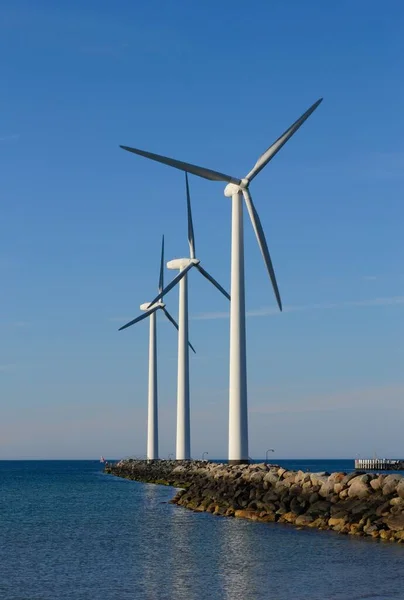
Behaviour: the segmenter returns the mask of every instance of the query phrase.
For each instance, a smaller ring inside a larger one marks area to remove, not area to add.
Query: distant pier
[[[357,458],[359,459],[355,459],[355,469],[381,470],[404,470],[404,460],[396,459],[383,459],[379,458],[367,459]]]

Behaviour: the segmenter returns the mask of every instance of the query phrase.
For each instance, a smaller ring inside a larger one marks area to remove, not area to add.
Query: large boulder
[[[398,483],[396,490],[397,493],[400,498],[404,499],[404,479]]]
[[[341,530],[345,525],[347,521],[346,517],[331,517],[328,521],[328,525],[332,528],[337,531]]]
[[[364,471],[353,471],[345,476],[342,481],[342,482],[344,485],[344,486],[349,484],[350,481],[360,475],[364,474]]]
[[[296,518],[295,523],[296,526],[306,526],[310,525],[313,521],[314,520],[313,517],[306,514],[302,514],[304,515],[300,515]]]
[[[252,510],[236,510],[233,515],[237,518],[243,518],[253,520],[258,520],[258,515],[256,511]]]
[[[259,484],[264,480],[265,474],[262,470],[259,470],[259,471],[252,473],[250,477],[250,482],[252,483]]]
[[[401,482],[403,481],[403,477],[401,475],[397,474],[393,474],[387,476],[384,481],[382,489],[383,493],[383,495],[391,495],[389,494],[395,493],[396,489]]]
[[[379,475],[378,477],[374,478],[370,481],[370,485],[373,490],[376,491],[381,490],[383,485],[384,479],[385,479],[383,475]]]
[[[269,471],[269,472],[265,474],[263,479],[264,483],[268,483],[270,487],[271,486],[274,486],[279,480],[280,479],[277,473],[273,471]]]
[[[318,515],[319,516],[324,516],[328,515],[329,511],[330,511],[331,503],[325,500],[317,500],[319,501],[315,502],[309,506],[308,510],[306,511],[308,515],[314,516]]]
[[[331,495],[334,491],[334,485],[335,485],[334,481],[329,478],[327,478],[327,479],[322,485],[318,493],[321,497],[326,498]]]
[[[349,497],[358,498],[364,498],[370,495],[372,489],[368,486],[369,476],[364,474],[351,479],[348,483],[349,488],[348,495]]]
[[[400,513],[402,514],[393,515],[388,517],[386,517],[382,520],[386,523],[390,530],[397,531],[403,531],[404,529],[404,513]]]
[[[311,473],[310,476],[311,481],[314,487],[315,486],[319,486],[319,490],[320,489],[322,485],[328,481],[329,474],[325,472],[320,472],[318,473]]]
[[[179,465],[173,469],[172,473],[175,474],[185,473],[186,469],[186,467],[182,465]]]

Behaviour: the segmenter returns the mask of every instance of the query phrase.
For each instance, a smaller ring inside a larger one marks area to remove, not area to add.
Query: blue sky
[[[403,5],[400,0],[326,3],[322,1],[255,2],[250,15],[241,1],[114,3],[104,0],[66,2],[3,0],[0,9],[0,40],[3,84],[0,99],[1,218],[0,223],[0,399],[0,458],[64,458],[136,455],[145,453],[148,323],[117,333],[118,327],[138,314],[138,306],[156,294],[161,234],[165,232],[167,259],[187,255],[184,181],[181,173],[122,151],[118,144],[133,145],[243,177],[270,143],[319,97],[325,101],[250,187],[272,252],[285,312],[279,316],[269,281],[249,222],[245,219],[250,455],[259,458],[271,446],[282,457],[354,457],[357,453],[402,456],[404,331],[403,218],[404,164]],[[227,455],[228,322],[226,300],[195,272],[190,275],[191,340],[198,352],[191,360],[192,454]],[[230,271],[230,205],[221,184],[190,177],[198,258],[227,289]],[[176,330],[158,320],[161,456],[175,450]],[[177,291],[165,298],[170,311],[177,315]]]

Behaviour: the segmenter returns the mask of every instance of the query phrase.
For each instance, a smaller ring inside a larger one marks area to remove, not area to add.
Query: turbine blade
[[[323,100],[321,97],[317,102],[316,102],[294,123],[261,155],[252,170],[247,174],[246,179],[251,182],[253,179],[279,151],[295,132],[299,129],[306,119],[310,116]]]
[[[142,314],[138,317],[129,322],[123,326],[119,328],[119,332],[120,331],[131,326],[140,321],[147,318],[148,317],[154,312],[157,310],[157,307]]]
[[[157,295],[149,305],[148,308],[149,308],[159,300],[171,290],[185,275],[194,265],[195,267],[194,263],[191,263],[181,271],[167,286],[164,290]]]
[[[187,172],[185,172],[186,185],[187,205],[188,227],[188,239],[190,251],[190,257],[195,259],[195,242],[193,224],[192,217],[191,204],[190,193],[189,189],[188,176]]]
[[[196,267],[202,275],[212,283],[229,301],[231,299],[229,294],[226,291],[200,264],[199,263]]]
[[[241,183],[240,179],[209,169],[163,156],[134,148],[121,145],[120,147],[125,150],[170,166],[186,172],[188,172],[203,178],[215,181],[223,181],[231,183],[239,184]]]
[[[248,211],[259,246],[271,280],[272,284],[279,308],[282,312],[282,303],[277,283],[275,274],[270,255],[261,222],[250,195],[248,189],[243,189],[243,193]]]
[[[175,320],[171,315],[166,308],[163,308],[163,311],[167,318],[174,326],[177,330],[178,332],[179,328],[179,327]],[[196,353],[195,349],[194,348],[190,342],[188,342],[189,347],[191,348],[194,353]]]
[[[162,292],[164,288],[164,234],[162,237],[161,258],[160,266],[159,287],[159,292]]]

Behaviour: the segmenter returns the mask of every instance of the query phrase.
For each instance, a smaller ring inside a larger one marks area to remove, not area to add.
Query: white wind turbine
[[[224,192],[225,196],[232,198],[231,282],[230,343],[229,420],[229,451],[228,458],[231,463],[248,463],[248,422],[245,319],[244,243],[243,236],[243,209],[242,198],[244,198],[257,240],[273,286],[279,309],[283,310],[278,287],[263,228],[249,191],[249,186],[251,182],[321,103],[322,98],[316,102],[271,145],[259,158],[250,172],[242,179],[174,159],[126,146],[120,146],[128,151],[210,180],[228,182]]]
[[[164,235],[162,241],[159,284],[159,291],[163,293],[159,295],[159,301],[151,303],[147,302],[141,305],[140,308],[144,313],[120,328],[120,331],[150,316],[149,345],[149,363],[148,386],[148,424],[147,447],[147,460],[158,460],[158,400],[157,377],[156,315],[158,310],[162,310],[166,317],[174,326],[178,330],[179,328],[177,323],[167,310],[162,300],[163,296],[164,279]],[[195,351],[191,344],[188,343],[192,350]]]
[[[193,227],[188,177],[185,173],[186,185],[188,228],[188,237],[190,257],[186,258],[175,259],[167,263],[167,268],[180,271],[178,275],[163,289],[149,305],[151,307],[179,283],[179,322],[178,345],[178,369],[177,392],[177,425],[176,460],[187,460],[191,458],[190,449],[190,404],[189,371],[188,332],[188,296],[187,273],[194,267],[220,291],[230,301],[230,296],[218,282],[201,266],[200,261],[195,255],[195,240]]]

